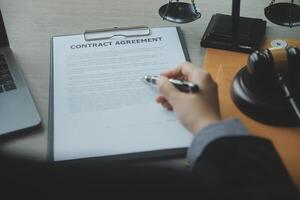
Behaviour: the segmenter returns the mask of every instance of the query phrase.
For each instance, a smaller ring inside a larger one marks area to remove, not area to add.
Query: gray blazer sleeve
[[[193,166],[194,162],[200,157],[203,151],[208,144],[220,138],[230,136],[249,136],[250,133],[246,128],[241,122],[239,119],[231,118],[233,119],[229,119],[212,124],[200,130],[195,136],[188,151],[187,156],[187,160],[190,165]]]

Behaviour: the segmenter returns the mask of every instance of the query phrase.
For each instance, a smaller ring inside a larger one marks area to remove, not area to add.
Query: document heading
[[[106,47],[114,45],[117,46],[128,45],[145,43],[162,42],[162,37],[156,37],[154,38],[148,38],[138,39],[128,40],[112,41],[98,42],[93,43],[75,44],[70,46],[71,49],[78,49],[95,48]]]

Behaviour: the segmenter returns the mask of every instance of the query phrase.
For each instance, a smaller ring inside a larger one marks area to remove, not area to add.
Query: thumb
[[[164,96],[170,103],[174,101],[180,92],[176,88],[173,84],[169,82],[168,78],[164,77],[165,76],[160,76],[157,81],[158,88],[162,96]]]

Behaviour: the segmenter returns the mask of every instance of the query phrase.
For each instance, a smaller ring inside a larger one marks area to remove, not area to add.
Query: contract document
[[[179,28],[174,27],[150,28],[151,35],[128,37],[115,37],[103,40],[86,40],[84,34],[52,37],[52,71],[50,96],[51,100],[49,122],[51,138],[51,145],[52,157],[54,161],[60,161],[96,157],[115,156],[129,154],[186,148],[190,145],[193,136],[179,123],[174,112],[167,111],[155,102],[155,98],[159,93],[156,88],[145,83],[142,78],[146,75],[157,75],[164,70],[172,68],[187,60],[185,48]]]

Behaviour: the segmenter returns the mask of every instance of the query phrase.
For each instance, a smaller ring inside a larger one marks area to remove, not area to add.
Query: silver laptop
[[[11,133],[16,131],[34,127],[39,125],[41,121],[40,117],[34,104],[33,100],[20,69],[16,64],[13,54],[9,46],[9,43],[6,32],[2,15],[0,9],[0,135]]]

